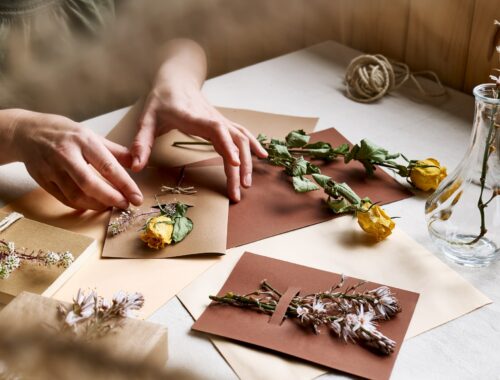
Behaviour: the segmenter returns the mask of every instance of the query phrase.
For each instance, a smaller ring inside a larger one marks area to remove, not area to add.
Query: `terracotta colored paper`
[[[295,319],[285,319],[282,324],[274,324],[269,316],[255,311],[215,304],[209,306],[194,325],[194,330],[212,334],[248,343],[283,353],[348,373],[370,379],[388,379],[392,370],[418,299],[419,294],[396,288],[391,288],[402,306],[402,312],[389,321],[379,321],[379,331],[396,342],[395,352],[386,356],[380,356],[355,344],[346,344],[329,333],[326,329],[316,336],[310,329],[302,327]],[[245,252],[237,263],[218,295],[222,296],[231,291],[237,294],[247,294],[258,288],[264,278],[276,289],[282,293],[292,285],[295,293],[299,287],[301,295],[310,294],[326,290],[340,281],[341,275]],[[347,278],[346,287],[357,283],[360,279]],[[382,285],[369,282],[363,288],[374,289]]]
[[[145,258],[168,258],[198,254],[225,254],[226,246],[228,212],[229,202],[225,194],[225,175],[222,166],[209,166],[211,167],[186,168],[183,175],[181,186],[194,186],[197,192],[193,195],[175,194],[163,194],[159,191],[162,185],[173,187],[177,185],[181,170],[177,169],[162,170],[149,168],[138,174],[134,174],[134,179],[143,193],[145,202],[138,212],[150,211],[151,207],[156,205],[155,194],[157,194],[159,203],[182,202],[191,206],[186,214],[193,222],[194,228],[182,241],[159,250],[152,249],[139,239],[141,225],[135,225],[115,236],[108,235],[103,250],[103,257],[144,259]],[[120,215],[121,210],[113,210],[112,220]]]
[[[420,297],[406,337],[410,338],[466,314],[491,302],[491,300],[471,285],[432,253],[416,242],[397,227],[389,238],[375,245],[359,228],[355,219],[343,217],[229,250],[219,263],[208,270],[178,294],[180,300],[195,319],[199,318],[210,302],[206,295],[217,293],[241,256],[246,251],[255,252],[270,257],[358,278],[362,278],[419,293]],[[286,356],[272,353],[246,345],[238,344],[228,340],[215,337],[211,340],[239,377],[244,380],[249,379],[311,379],[325,373],[325,368]]]
[[[168,355],[167,334],[167,329],[160,325],[127,317],[123,321],[122,325],[103,337],[87,343],[110,352],[117,358],[159,366],[163,367],[166,363]],[[8,328],[9,330],[18,328],[24,331],[31,329],[49,328],[57,332],[62,324],[58,317],[57,308],[61,302],[27,292],[23,292],[0,312],[0,325],[4,329]],[[63,303],[66,308],[70,305]]]
[[[220,260],[219,256],[198,255],[187,258],[174,258],[167,260],[129,259],[100,259],[106,233],[106,228],[109,222],[110,212],[79,212],[65,206],[42,189],[39,188],[15,201],[1,210],[8,212],[15,211],[23,213],[27,218],[89,236],[97,240],[99,251],[94,254],[84,267],[73,276],[53,297],[70,302],[79,288],[96,288],[104,297],[111,297],[117,289],[128,291],[139,291],[145,295],[146,303],[140,313],[141,317],[147,317],[214,264]],[[242,110],[231,110],[235,122],[247,122],[244,126],[251,126],[270,135],[275,134],[275,129],[290,123],[296,128],[312,130],[317,120],[312,118],[300,118]],[[140,111],[140,105],[136,104],[108,135],[110,139],[128,146],[137,130],[136,122]],[[153,148],[168,151],[172,147],[157,142]]]
[[[231,204],[229,209],[228,240],[227,247],[231,248],[332,219],[337,216],[321,205],[326,197],[322,190],[313,191],[306,193],[295,193],[291,184],[291,178],[284,173],[282,168],[274,166],[263,160],[253,159],[254,169],[252,190],[244,192],[242,201],[236,204]],[[327,164],[320,160],[312,161],[319,165],[323,174],[330,176],[337,182],[345,182],[361,197],[368,197],[374,202],[381,204],[386,204],[410,197],[414,194],[381,169],[376,170],[375,175],[368,178],[363,167],[359,162],[352,161],[346,165],[340,158]],[[350,142],[335,129],[331,128],[326,130],[311,134],[311,142],[324,141],[336,146]],[[220,159],[216,158],[197,163],[192,165],[208,165],[220,163]],[[275,137],[283,138],[283,135]]]
[[[47,267],[36,264],[24,263],[6,279],[0,279],[0,302],[6,303],[24,291],[51,296],[79,269],[83,266],[86,260],[97,251],[97,244],[92,238],[31,220],[27,218],[22,218],[0,233],[0,239],[13,242],[17,248],[24,249],[36,252],[41,249],[49,251],[59,252],[70,251],[76,260],[66,269],[55,267]],[[0,220],[7,217],[8,213],[0,212]]]

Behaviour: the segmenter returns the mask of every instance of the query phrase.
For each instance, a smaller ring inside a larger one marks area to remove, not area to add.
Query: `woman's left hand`
[[[172,83],[172,80],[163,80],[159,77],[156,82],[146,101],[139,123],[139,130],[131,147],[131,152],[133,159],[132,170],[139,171],[145,167],[149,158],[155,138],[173,129],[177,129],[185,133],[201,137],[212,142],[215,150],[223,157],[229,198],[237,203],[241,198],[240,185],[246,188],[250,187],[252,183],[252,152],[260,158],[267,158],[267,152],[250,132],[242,126],[227,119],[207,101],[196,83]]]

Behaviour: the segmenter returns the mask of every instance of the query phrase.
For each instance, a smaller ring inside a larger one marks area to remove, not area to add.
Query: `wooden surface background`
[[[500,18],[500,0],[202,0],[186,0],[164,1],[158,0],[155,5],[157,30],[164,36],[185,35],[196,39],[204,44],[208,52],[212,76],[217,75],[326,40],[332,39],[369,53],[381,53],[395,59],[406,61],[413,70],[429,69],[436,71],[444,83],[454,88],[470,93],[474,85],[486,81],[493,65],[500,66],[498,56],[493,54],[494,36],[497,31],[493,21]]]

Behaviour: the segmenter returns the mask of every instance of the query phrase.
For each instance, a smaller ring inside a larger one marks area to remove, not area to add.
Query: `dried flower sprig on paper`
[[[80,289],[69,308],[59,305],[58,310],[58,314],[61,320],[62,326],[61,330],[70,332],[73,335],[84,340],[93,340],[104,336],[116,328],[121,326],[125,318],[134,316],[135,312],[143,307],[144,303],[144,298],[142,294],[138,293],[128,293],[121,291],[116,293],[113,297],[111,301],[109,301],[100,296],[94,291],[86,293]]]
[[[32,251],[22,248],[16,248],[15,243],[0,239],[0,279],[6,279],[16,270],[22,266],[22,264],[32,264],[49,267],[53,267],[68,268],[74,261],[74,257],[69,251],[61,252],[56,252],[45,250]]]
[[[322,328],[327,328],[333,334],[345,342],[358,343],[372,349],[381,354],[390,355],[394,350],[397,343],[385,336],[377,329],[377,320],[389,320],[402,310],[398,300],[388,287],[382,286],[372,290],[360,289],[366,282],[361,282],[351,286],[344,287],[344,276],[342,276],[341,281],[326,291],[303,296],[295,296],[290,303],[285,314],[285,318],[292,319],[305,326],[309,326],[318,335]],[[210,299],[219,304],[224,304],[253,310],[272,315],[282,295],[279,291],[272,287],[267,281],[263,279],[258,290],[245,295],[240,295],[230,292],[221,297],[210,295]]]
[[[193,221],[185,215],[191,206],[178,202],[163,204],[158,203],[156,206],[152,207],[150,211],[144,212],[140,212],[135,209],[130,209],[122,211],[118,217],[111,221],[108,227],[108,232],[111,236],[115,236],[127,230],[128,228],[142,224],[141,232],[139,237],[143,241],[151,248],[156,249],[161,249],[168,245],[181,242],[193,229]]]

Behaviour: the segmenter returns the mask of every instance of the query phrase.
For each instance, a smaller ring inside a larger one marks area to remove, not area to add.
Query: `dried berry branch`
[[[327,327],[335,335],[345,342],[359,343],[373,349],[382,354],[388,355],[394,351],[396,343],[377,330],[377,320],[389,320],[402,310],[398,300],[388,287],[383,286],[370,290],[359,290],[366,282],[362,282],[348,287],[344,287],[344,276],[341,281],[327,291],[301,296],[294,297],[287,309],[285,316],[290,319],[294,319],[303,325],[311,327],[317,335],[322,327]],[[267,281],[263,280],[258,290],[245,295],[240,295],[230,292],[221,297],[217,296],[209,296],[209,298],[219,304],[224,304],[236,307],[245,308],[271,315],[273,314],[281,297],[281,293],[271,286]]]

